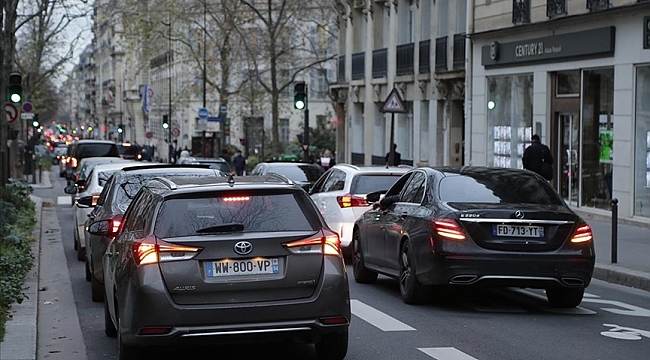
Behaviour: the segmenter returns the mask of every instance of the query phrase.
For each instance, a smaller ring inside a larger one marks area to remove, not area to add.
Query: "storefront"
[[[474,54],[481,56],[473,61],[472,95],[473,105],[470,124],[472,146],[470,162],[475,165],[522,168],[522,156],[533,134],[539,134],[552,151],[555,175],[552,182],[568,203],[576,207],[610,210],[612,197],[619,199],[619,216],[650,218],[650,100],[650,50],[643,48],[644,26],[649,23],[640,14],[620,13],[599,22],[568,22],[543,29],[539,26],[488,32],[473,35]]]

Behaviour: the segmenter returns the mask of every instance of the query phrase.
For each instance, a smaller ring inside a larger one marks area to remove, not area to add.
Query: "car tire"
[[[352,250],[352,261],[354,278],[357,283],[367,284],[371,284],[376,282],[378,275],[376,272],[367,269],[365,266],[360,240],[360,235],[358,230],[353,231]]]
[[[107,336],[113,338],[117,336],[117,332],[116,328],[111,319],[108,307],[108,303],[106,301],[104,304],[105,327],[104,331],[106,335]]]
[[[94,275],[91,275],[91,297],[93,302],[99,302],[104,301],[104,289],[103,284],[99,283],[99,282],[95,277]]]
[[[77,239],[75,234],[73,237],[73,248],[76,252],[77,251],[79,246],[78,245]]]
[[[408,304],[419,304],[425,301],[429,298],[431,287],[421,284],[416,275],[415,272],[409,250],[411,249],[410,243],[407,239],[402,245],[400,253],[400,273],[399,280],[400,294],[404,302]]]
[[[576,289],[572,288],[547,288],[546,291],[547,298],[551,306],[557,308],[570,308],[577,307],[581,302],[583,298],[585,289],[583,288]]]
[[[315,347],[318,358],[322,360],[340,360],[345,358],[348,348],[348,330],[344,332],[324,335],[322,339],[315,344]]]
[[[76,248],[77,254],[77,260],[80,261],[85,261],[86,251],[85,253],[85,248],[82,248],[78,243],[77,245],[77,250]]]
[[[90,271],[89,261],[86,261],[85,266],[85,277],[86,281],[90,282],[92,277],[91,270]]]

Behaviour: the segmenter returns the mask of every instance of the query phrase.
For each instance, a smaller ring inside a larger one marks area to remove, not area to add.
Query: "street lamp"
[[[168,119],[171,120],[172,114],[172,72],[171,68],[172,64],[172,32],[171,15],[169,23],[162,22],[162,24],[168,27],[168,51],[167,55],[168,77]],[[172,162],[173,145],[171,139],[171,129],[167,128],[168,157],[168,163]]]

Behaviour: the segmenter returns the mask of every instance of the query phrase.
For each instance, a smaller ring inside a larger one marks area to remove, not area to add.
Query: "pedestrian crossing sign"
[[[396,88],[393,88],[391,92],[382,106],[379,112],[386,113],[407,113],[407,109]]]

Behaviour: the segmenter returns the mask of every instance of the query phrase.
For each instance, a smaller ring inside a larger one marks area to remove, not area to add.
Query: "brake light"
[[[121,222],[121,220],[119,219],[111,219],[111,230],[113,234],[117,234],[120,228]]]
[[[224,197],[221,199],[225,202],[246,202],[250,201],[250,196],[238,196],[236,197]]]
[[[96,206],[98,201],[100,197],[100,194],[93,194],[92,197],[92,206]]]
[[[134,255],[137,265],[145,265],[163,262],[189,260],[196,256],[202,249],[197,247],[173,244],[165,242],[153,236],[149,236],[139,241],[133,241],[133,247]]]
[[[589,225],[583,223],[583,224],[579,225],[575,232],[574,232],[573,236],[571,240],[572,243],[581,243],[591,241],[593,238],[593,234],[591,229]]]
[[[455,220],[449,219],[435,219],[431,224],[432,229],[434,233],[446,239],[454,240],[458,241],[465,240],[466,237],[463,231]]]
[[[340,207],[343,208],[352,207],[369,206],[365,198],[357,196],[350,194],[344,194],[346,195],[339,196],[337,197],[337,201]]]
[[[324,230],[315,237],[291,242],[284,244],[284,246],[294,254],[317,253],[321,253],[325,255],[341,256],[340,239],[337,233],[328,230]]]
[[[71,166],[72,168],[76,168],[78,164],[78,160],[76,158],[72,157],[70,159]]]

